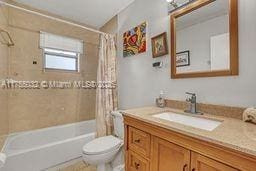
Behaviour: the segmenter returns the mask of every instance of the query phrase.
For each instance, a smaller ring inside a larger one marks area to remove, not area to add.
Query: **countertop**
[[[185,114],[190,116],[199,117],[221,121],[223,123],[212,131],[208,131],[192,127],[161,119],[152,117],[152,115],[164,112],[169,112],[167,111],[184,114],[184,112],[183,111],[169,108],[160,108],[150,106],[152,107],[146,107],[126,110],[122,111],[123,115],[135,118],[148,123],[156,125],[160,127],[186,135],[192,137],[216,144],[235,150],[248,154],[252,155],[256,157],[256,124],[246,123],[241,120],[225,117],[207,114],[200,115],[200,116],[188,114]]]

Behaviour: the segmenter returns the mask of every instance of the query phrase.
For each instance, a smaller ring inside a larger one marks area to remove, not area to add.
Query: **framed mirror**
[[[195,0],[174,12],[171,16],[171,78],[175,79],[180,78],[205,77],[227,76],[238,75],[238,33],[238,17],[237,0]]]

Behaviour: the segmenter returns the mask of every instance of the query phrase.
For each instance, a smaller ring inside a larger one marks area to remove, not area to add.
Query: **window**
[[[44,50],[44,69],[53,69],[60,70],[75,71],[79,72],[79,53],[71,52],[67,51],[57,50],[47,48],[45,49]]]
[[[42,48],[43,49],[44,67],[45,70],[49,69],[58,70],[74,71],[78,72],[79,70],[79,59],[81,54],[83,54],[83,41],[76,39],[61,36],[49,33],[41,32],[40,35],[40,48]]]

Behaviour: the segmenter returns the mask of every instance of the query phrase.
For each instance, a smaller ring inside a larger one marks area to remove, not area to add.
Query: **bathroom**
[[[256,171],[256,83],[255,78],[256,50],[255,46],[256,34],[256,1],[252,0],[107,0],[77,0],[73,1],[63,0],[61,4],[56,0],[0,0],[0,156],[0,171],[119,171],[123,170],[156,171]]]

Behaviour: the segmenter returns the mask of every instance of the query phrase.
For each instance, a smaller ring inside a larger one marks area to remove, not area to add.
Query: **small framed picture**
[[[180,52],[176,54],[176,67],[179,67],[190,66],[190,51],[182,51],[184,52]]]
[[[152,41],[152,52],[153,58],[159,57],[164,55],[168,54],[167,38],[167,36],[166,32],[165,32],[161,34],[156,36],[151,39]]]

